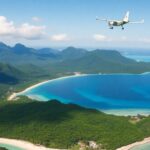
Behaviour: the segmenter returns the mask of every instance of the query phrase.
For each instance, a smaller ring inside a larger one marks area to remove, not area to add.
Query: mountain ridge
[[[28,47],[22,44],[18,43],[13,47],[8,46],[4,43],[0,43],[0,49],[4,48],[2,52],[0,50],[0,63],[11,64],[11,66],[15,66],[17,68],[21,69],[21,72],[25,72],[29,76],[36,74],[40,75],[57,74],[65,74],[69,73],[73,74],[74,72],[89,73],[141,73],[150,71],[150,63],[140,62],[136,62],[135,60],[125,57],[119,52],[115,50],[109,50],[97,49],[90,51],[81,48],[69,47],[66,48],[61,51],[55,50],[50,48],[36,49]]]

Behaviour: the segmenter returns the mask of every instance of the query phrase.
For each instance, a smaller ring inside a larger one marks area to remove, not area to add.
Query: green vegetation
[[[55,64],[54,71],[55,72],[59,71],[64,72],[74,72],[91,73],[132,73],[136,74],[139,73],[149,72],[150,70],[150,63],[141,62],[137,62],[131,59],[126,58],[116,51],[110,51],[112,50],[107,51],[103,50],[96,50],[94,51],[86,53],[83,57],[82,57],[75,59],[68,59],[61,62]],[[56,67],[57,69],[57,70],[55,69]]]
[[[61,148],[70,148],[78,143],[78,141],[88,141],[92,140],[97,142],[98,144],[102,144],[106,149],[110,150],[114,150],[117,148],[139,140],[141,140],[145,137],[150,135],[150,118],[144,119],[140,122],[136,124],[129,123],[129,117],[119,117],[111,115],[107,115],[98,111],[90,109],[86,109],[76,105],[70,104],[63,104],[55,100],[46,102],[31,101],[25,97],[22,97],[20,101],[14,102],[0,102],[0,109],[1,110],[0,117],[0,137],[14,138],[26,140],[30,141],[37,144],[42,144],[48,147]]]
[[[57,77],[59,76],[52,74],[54,73],[48,73],[48,71],[46,71],[39,67],[29,64],[24,65],[20,66],[14,66],[16,67],[6,64],[0,63],[0,98],[3,99],[4,99],[10,95],[11,93],[19,91],[29,86],[39,82]]]
[[[99,49],[91,51],[88,51],[84,49],[79,48],[69,47],[61,51],[59,51],[48,48],[38,50],[31,48],[25,46],[21,44],[17,44],[13,47],[8,46],[3,43],[0,43],[0,62],[7,63],[12,65],[19,69],[27,75],[24,75],[30,77],[33,73],[33,75],[37,74],[40,76],[46,76],[50,74],[54,74],[55,75],[61,73],[71,72],[94,73],[100,73],[98,72],[105,73],[141,73],[150,71],[150,63],[141,62],[137,62],[131,59],[127,58],[123,56],[118,52],[114,50],[99,50]]]
[[[0,147],[0,150],[9,150],[3,147]]]
[[[5,96],[11,88],[12,86],[19,83],[20,77],[19,75],[23,75],[22,74],[20,71],[13,67],[7,64],[4,64],[0,63],[0,98],[5,98]]]

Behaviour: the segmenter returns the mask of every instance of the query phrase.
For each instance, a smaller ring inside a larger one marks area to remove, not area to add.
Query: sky
[[[143,48],[150,49],[150,8],[150,0],[0,0],[0,41],[4,42],[9,45],[13,45],[16,43],[22,43],[28,46],[35,47],[66,47],[71,46],[87,48],[113,48],[117,47],[124,48]],[[119,27],[114,28],[114,30],[110,30],[106,22],[96,21],[96,15],[100,18],[113,19],[118,20],[122,19],[127,11],[130,11],[130,21],[138,21],[142,19],[145,20],[144,24],[129,24],[124,26],[126,30],[123,30]]]

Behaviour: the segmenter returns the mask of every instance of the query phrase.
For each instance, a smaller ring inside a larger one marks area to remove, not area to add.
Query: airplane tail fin
[[[123,19],[123,21],[128,22],[129,20],[129,11],[128,11]]]

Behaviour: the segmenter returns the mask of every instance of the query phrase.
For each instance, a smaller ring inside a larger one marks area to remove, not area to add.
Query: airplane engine
[[[108,24],[111,26],[113,26],[114,21],[113,23],[113,21],[109,21]]]

